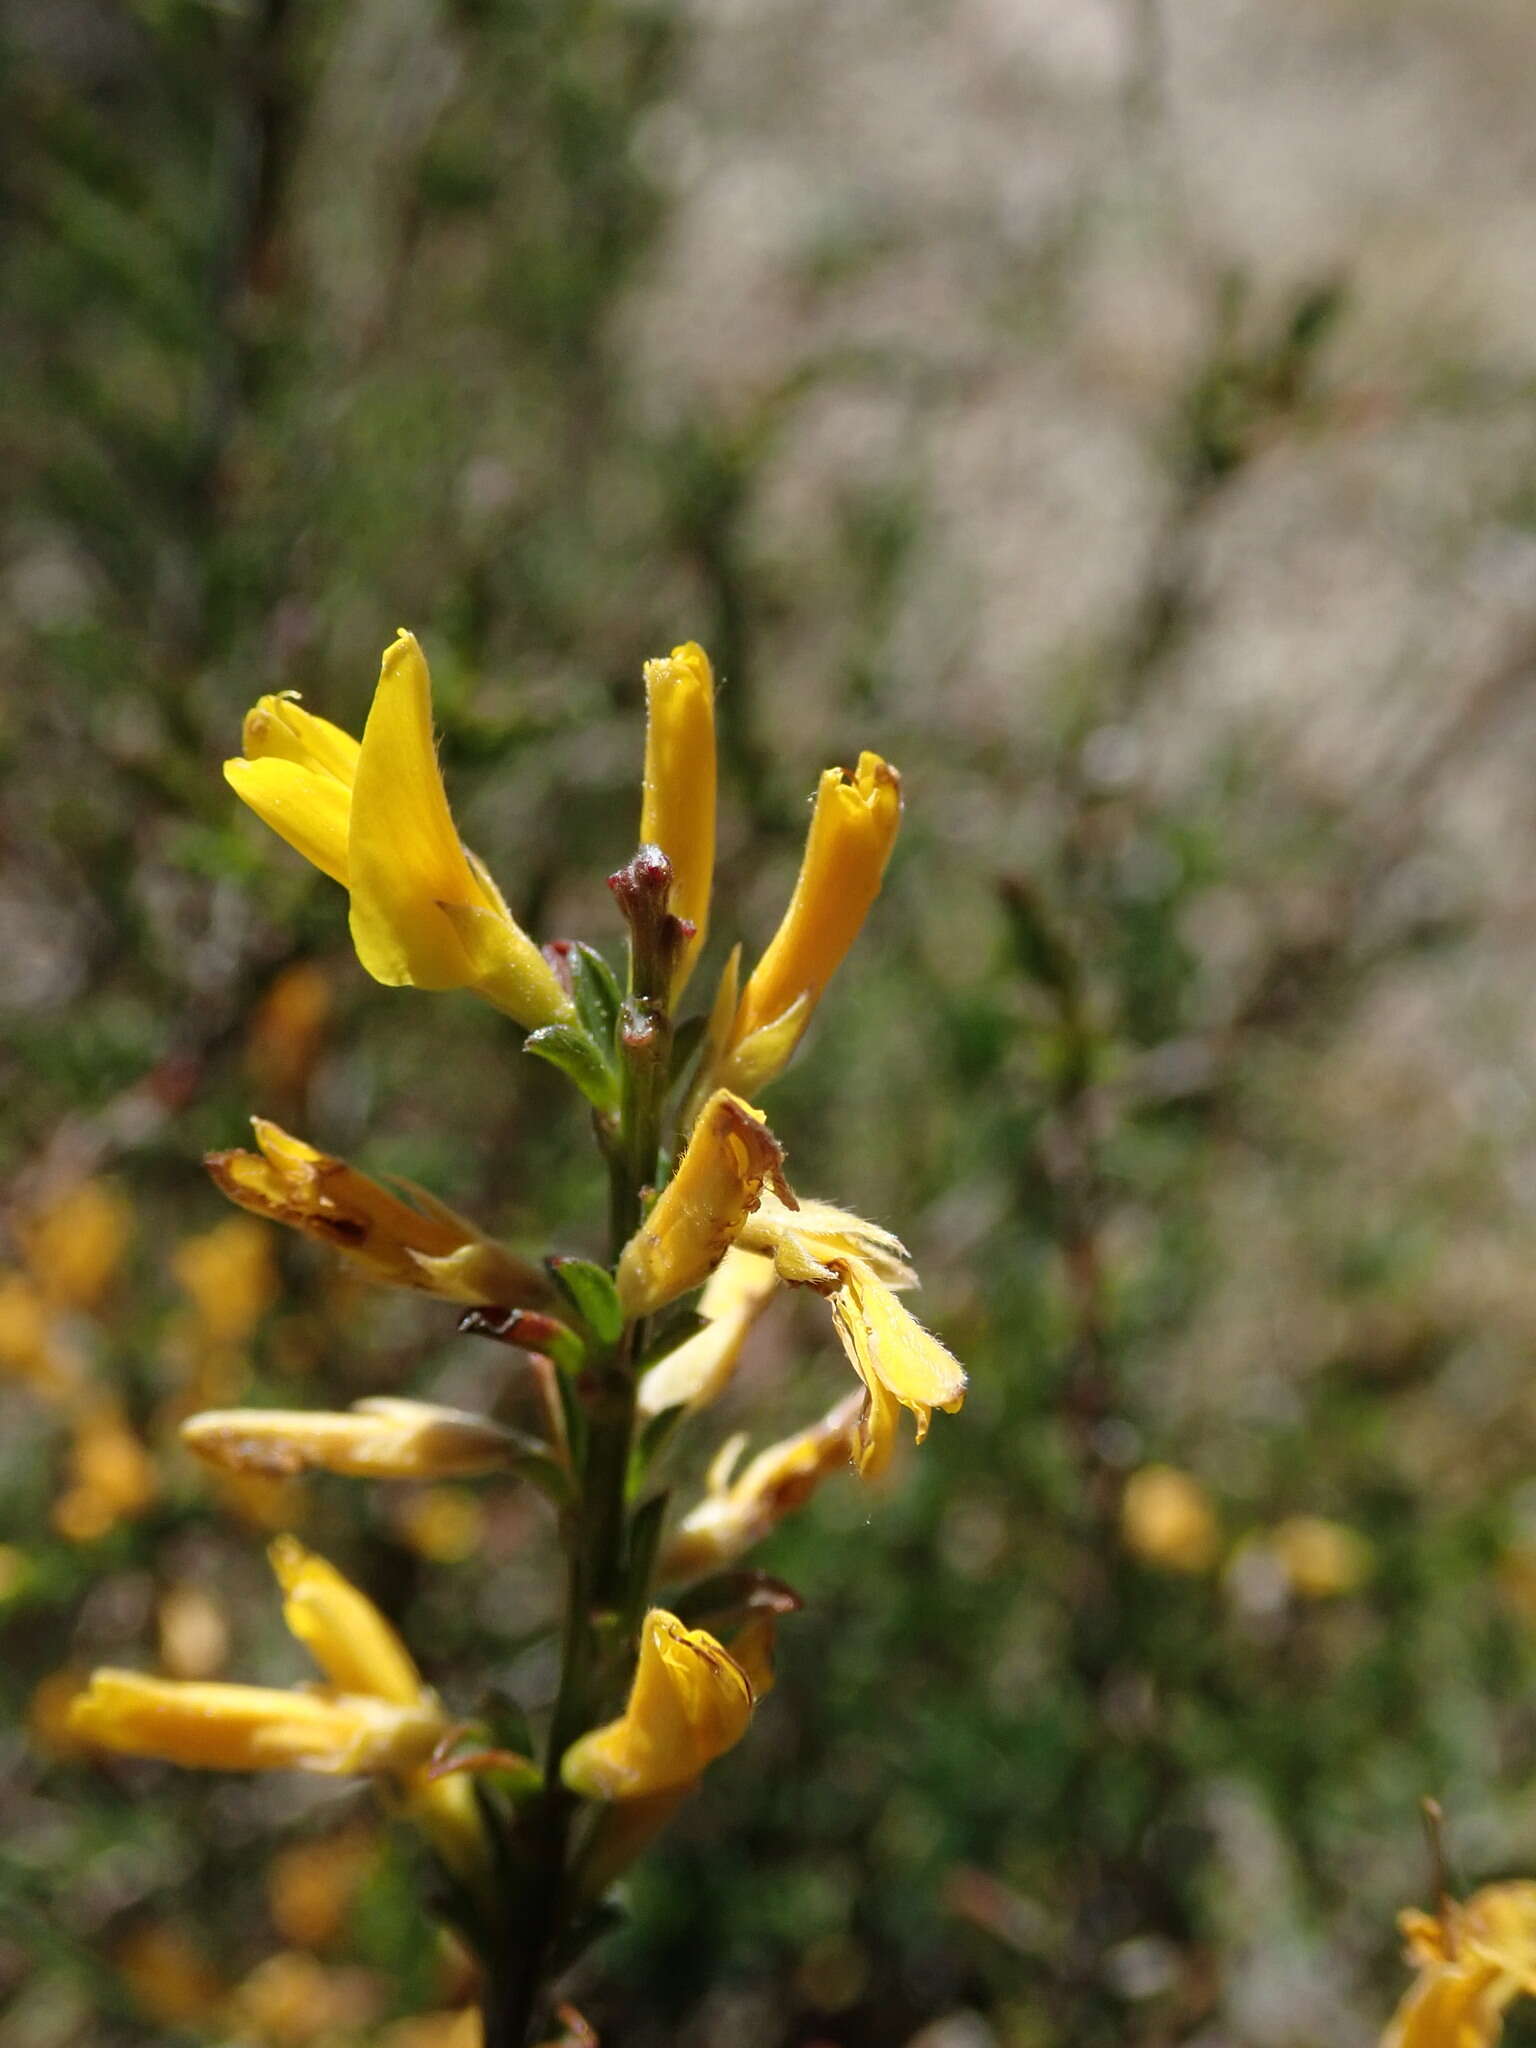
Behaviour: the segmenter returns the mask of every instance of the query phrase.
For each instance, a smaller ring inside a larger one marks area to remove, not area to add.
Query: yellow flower
[[[682,948],[672,980],[670,1002],[676,1006],[707,937],[715,842],[716,772],[713,671],[704,650],[692,642],[674,648],[668,657],[647,661],[644,670],[648,711],[640,841],[660,846],[672,868],[671,913],[693,924],[694,934]]]
[[[801,869],[780,926],[736,1001],[734,990],[736,955],[729,964],[711,1023],[711,1060],[714,1081],[750,1098],[779,1073],[789,1060],[825,988],[854,941],[878,893],[900,823],[900,779],[895,769],[872,752],[863,752],[851,778],[838,768],[827,769],[820,779]]]
[[[403,630],[384,655],[379,682],[361,743],[286,697],[263,697],[244,722],[244,758],[225,763],[225,776],[238,795],[297,851],[350,890],[352,938],[364,969],[385,985],[474,989],[529,1029],[575,1021],[574,1005],[535,943],[518,926],[483,865],[462,847],[453,824],[433,744],[430,681],[424,657],[414,637]]]
[[[621,1255],[616,1278],[620,1301],[626,1318],[642,1317],[703,1283],[720,1262],[758,1202],[767,1181],[781,1180],[782,1151],[758,1112],[724,1089],[715,1091],[701,1113],[670,1181]]]
[[[199,1338],[214,1346],[240,1345],[249,1337],[273,1300],[277,1283],[269,1234],[243,1217],[228,1217],[208,1230],[183,1239],[172,1254],[171,1267],[177,1282],[190,1299]]]
[[[1398,1916],[1409,1959],[1419,1973],[1383,2036],[1380,2048],[1492,2048],[1502,2034],[1503,2014],[1517,1996],[1536,1994],[1536,1882],[1514,1881],[1484,1887],[1465,1902],[1445,1901],[1440,1919],[1412,1910]]]
[[[1121,1529],[1127,1546],[1142,1562],[1164,1570],[1194,1574],[1208,1570],[1215,1563],[1220,1547],[1220,1530],[1207,1493],[1191,1476],[1165,1464],[1153,1463],[1139,1469],[1126,1481],[1121,1504]]]
[[[856,1448],[860,1397],[855,1393],[818,1422],[761,1452],[736,1478],[731,1476],[746,1439],[739,1436],[729,1441],[709,1469],[705,1496],[681,1522],[662,1552],[659,1571],[664,1579],[689,1579],[726,1566],[767,1536],[789,1514],[805,1504],[825,1477],[850,1469]]]
[[[277,1852],[268,1868],[266,1880],[267,1912],[283,1940],[308,1950],[329,1946],[341,1936],[362,1883],[378,1856],[378,1843],[371,1829],[353,1826],[322,1837],[296,1842]]]
[[[426,1759],[441,1732],[441,1722],[418,1710],[391,1707],[381,1700],[239,1685],[162,1679],[110,1668],[97,1670],[69,1714],[72,1732],[101,1748],[173,1762],[184,1767],[229,1770],[299,1769],[328,1774],[396,1771]]]
[[[1339,1523],[1316,1516],[1294,1516],[1282,1522],[1269,1533],[1268,1544],[1278,1558],[1294,1593],[1301,1599],[1320,1600],[1346,1595],[1358,1589],[1370,1575],[1374,1560],[1369,1542],[1356,1531]]]
[[[955,1357],[904,1308],[893,1289],[910,1285],[915,1277],[901,1258],[901,1247],[890,1234],[823,1203],[794,1208],[770,1199],[744,1224],[738,1240],[747,1249],[772,1254],[781,1281],[806,1286],[827,1297],[844,1351],[865,1385],[865,1400],[857,1427],[857,1464],[862,1475],[873,1478],[886,1468],[895,1445],[899,1408],[906,1407],[916,1418],[916,1441],[924,1441],[934,1408],[954,1413],[962,1406],[968,1379]]]
[[[289,1477],[312,1470],[379,1479],[424,1479],[473,1476],[509,1468],[521,1446],[514,1435],[483,1416],[428,1403],[391,1397],[371,1397],[344,1413],[263,1409],[205,1411],[181,1424],[181,1439],[203,1459],[226,1469]]]
[[[88,1179],[56,1194],[20,1222],[18,1230],[28,1266],[42,1294],[54,1305],[84,1311],[96,1310],[121,1265],[132,1237],[132,1211],[125,1197],[108,1183]]]
[[[155,1614],[161,1663],[172,1676],[182,1679],[208,1679],[216,1676],[226,1660],[229,1644],[229,1626],[223,1611],[202,1586],[186,1581],[172,1584],[161,1597]]]
[[[213,2018],[225,1988],[219,1973],[185,1930],[171,1922],[159,1921],[140,1925],[113,1947],[112,1959],[137,2004],[148,2017],[166,2027],[184,2028]]]
[[[341,1160],[325,1154],[265,1119],[252,1119],[259,1153],[237,1150],[207,1154],[204,1163],[222,1192],[242,1207],[310,1235],[364,1267],[375,1280],[473,1304],[530,1307],[549,1301],[553,1290],[540,1268],[516,1257],[414,1183],[396,1180],[409,1202]]]
[[[298,1769],[323,1774],[368,1774],[392,1781],[444,1860],[465,1881],[478,1886],[487,1879],[489,1853],[470,1783],[462,1777],[429,1780],[425,1766],[450,1726],[438,1697],[425,1683],[402,1641],[373,1604],[326,1561],[308,1552],[293,1537],[280,1537],[268,1553],[284,1596],[284,1621],[321,1667],[325,1683],[317,1689],[294,1690],[161,1679],[130,1671],[98,1670],[68,1709],[71,1733],[99,1747],[198,1768],[230,1770]]]
[[[154,1500],[158,1486],[152,1459],[115,1400],[107,1396],[90,1396],[75,1410],[69,1462],[70,1483],[53,1504],[53,1525],[71,1542],[89,1542],[101,1537],[123,1520],[141,1515]]]
[[[763,1662],[753,1674],[705,1630],[691,1631],[666,1610],[651,1609],[642,1627],[638,1665],[625,1711],[618,1719],[582,1737],[566,1753],[561,1774],[568,1788],[586,1798],[609,1800],[633,1800],[685,1789],[745,1734],[754,1706],[772,1678]]]
[[[772,1260],[732,1246],[708,1280],[697,1306],[705,1324],[647,1371],[638,1388],[637,1405],[641,1419],[648,1419],[672,1407],[704,1408],[720,1396],[736,1369],[746,1337],[779,1285]]]

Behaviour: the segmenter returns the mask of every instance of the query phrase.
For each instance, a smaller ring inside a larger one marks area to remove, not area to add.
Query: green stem
[[[543,1794],[529,1817],[529,1873],[502,1967],[490,1971],[485,1991],[485,2048],[531,2048],[542,2012],[543,1993],[566,1929],[572,1828],[580,1803],[562,1784],[561,1769],[566,1750],[609,1709],[618,1666],[616,1628],[628,1596],[629,1536],[627,1489],[635,1416],[636,1369],[643,1343],[643,1323],[628,1323],[612,1356],[587,1366],[581,1387],[588,1423],[578,1506],[566,1517],[567,1582],[559,1685],[546,1745]],[[629,1000],[651,1028],[635,1034],[625,1062],[619,1128],[607,1151],[610,1179],[609,1211],[612,1264],[642,1219],[645,1192],[658,1177],[671,1028],[658,999],[641,992]]]

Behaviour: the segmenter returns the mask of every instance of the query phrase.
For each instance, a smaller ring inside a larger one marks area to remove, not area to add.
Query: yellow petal
[[[244,1208],[307,1234],[365,1268],[374,1280],[476,1305],[531,1307],[549,1301],[552,1289],[541,1269],[479,1233],[472,1224],[412,1182],[396,1181],[412,1199],[408,1202],[340,1159],[323,1153],[265,1118],[252,1119],[259,1154],[236,1150],[205,1155],[205,1165],[224,1195]]]
[[[568,1788],[585,1797],[610,1800],[642,1798],[691,1784],[711,1762],[739,1741],[749,1723],[756,1695],[744,1670],[708,1631],[690,1631],[665,1610],[652,1609],[643,1624],[638,1666],[625,1712],[619,1719],[585,1736],[567,1751],[561,1774]]]
[[[769,1179],[781,1179],[782,1152],[760,1114],[726,1090],[718,1090],[705,1106],[671,1179],[621,1256],[616,1279],[625,1316],[642,1317],[704,1282],[736,1238]]]
[[[734,1481],[725,1476],[684,1518],[663,1549],[659,1571],[664,1579],[685,1580],[725,1567],[768,1536],[786,1516],[806,1504],[823,1479],[851,1468],[857,1444],[860,1396],[856,1393],[820,1421],[761,1452]],[[739,1642],[732,1651],[742,1661]],[[754,1680],[755,1693],[766,1689]]]
[[[644,1420],[676,1405],[700,1409],[717,1399],[733,1376],[748,1334],[779,1284],[772,1260],[732,1246],[707,1282],[698,1307],[705,1324],[646,1373],[638,1390],[638,1409]]]
[[[69,1726],[76,1735],[95,1746],[190,1767],[226,1770],[302,1769],[324,1773],[357,1773],[398,1769],[428,1755],[441,1734],[442,1722],[415,1706],[403,1709],[372,1698],[342,1698],[249,1686],[156,1679],[136,1672],[99,1670],[70,1707]]]
[[[407,1708],[432,1699],[404,1644],[373,1603],[325,1560],[308,1551],[292,1536],[280,1536],[270,1546],[269,1557],[284,1595],[284,1618],[291,1632],[307,1647],[332,1687],[342,1693],[373,1696]]]
[[[414,636],[402,631],[383,656],[380,679],[366,724],[353,786],[348,854],[354,943],[364,968],[382,983],[441,989],[464,986],[474,978],[462,944],[439,906],[450,903],[496,908],[469,865],[452,820],[435,751],[428,669]]]
[[[1382,2038],[1381,2048],[1493,2048],[1503,2032],[1503,2012],[1519,1988],[1489,1965],[1474,1959],[1427,1972],[1406,1994]]]
[[[382,1479],[434,1479],[475,1476],[508,1468],[517,1455],[518,1439],[488,1419],[462,1411],[414,1401],[380,1398],[358,1402],[350,1413],[261,1409],[204,1411],[181,1424],[181,1439],[198,1455],[221,1468],[287,1477],[311,1470]]]
[[[1121,1531],[1128,1550],[1144,1563],[1163,1570],[1193,1574],[1205,1572],[1215,1564],[1221,1548],[1221,1530],[1208,1493],[1192,1476],[1165,1464],[1153,1463],[1140,1468],[1128,1477],[1121,1500]]]
[[[857,935],[878,892],[900,823],[900,777],[881,757],[865,751],[851,779],[831,768],[821,777],[801,869],[784,919],[743,990],[720,1079],[728,1086],[745,1086],[730,1061],[759,1033],[782,1022],[797,1004],[805,1004],[797,1026],[772,1048],[773,1072],[756,1071],[751,1078],[758,1087],[783,1067],[820,996]]]
[[[348,847],[352,798],[346,785],[288,759],[275,757],[256,760],[232,759],[224,763],[224,775],[231,788],[264,822],[308,861],[342,885],[348,883]]]
[[[916,1417],[918,1443],[926,1436],[933,1408],[955,1413],[963,1403],[967,1382],[963,1369],[943,1344],[911,1316],[894,1293],[859,1259],[837,1261],[840,1284],[830,1298],[834,1321],[846,1352],[865,1385],[868,1401],[860,1432],[859,1467],[868,1477],[880,1472],[888,1461],[894,1438],[897,1402]]]
[[[796,1273],[793,1260],[784,1278],[810,1285],[810,1267],[842,1259],[860,1259],[893,1291],[915,1287],[918,1278],[906,1259],[906,1249],[892,1233],[830,1203],[807,1199],[792,1209],[767,1188],[738,1240],[745,1248],[769,1254],[782,1262],[786,1241],[792,1238],[801,1250],[795,1255],[804,1270]]]
[[[360,744],[351,734],[304,709],[292,693],[263,696],[244,719],[242,736],[243,750],[248,761],[274,759],[287,761],[332,779],[349,790],[354,782]]]
[[[695,935],[683,948],[673,979],[670,1002],[676,1006],[707,936],[714,858],[716,819],[716,762],[713,673],[706,653],[695,643],[685,643],[664,658],[646,662],[644,671],[647,700],[647,730],[640,839],[663,849],[672,867],[671,912],[695,925]]]

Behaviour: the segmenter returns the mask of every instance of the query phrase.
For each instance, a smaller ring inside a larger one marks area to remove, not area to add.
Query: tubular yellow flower
[[[463,848],[455,831],[434,749],[429,674],[417,640],[403,630],[384,654],[379,682],[361,743],[286,698],[264,697],[245,720],[245,759],[225,763],[225,776],[238,795],[302,855],[350,890],[352,937],[364,969],[386,985],[474,989],[529,1029],[575,1020],[574,1005],[538,948],[516,923],[484,867]]]
[[[341,1160],[325,1154],[264,1118],[251,1120],[260,1152],[232,1151],[207,1154],[204,1164],[223,1193],[242,1207],[310,1235],[367,1269],[373,1279],[471,1304],[529,1308],[550,1301],[553,1291],[541,1269],[516,1257],[414,1183],[397,1180],[409,1203]]]
[[[376,1479],[433,1479],[470,1477],[507,1469],[519,1456],[520,1439],[487,1418],[463,1411],[406,1399],[375,1397],[355,1402],[348,1413],[255,1409],[213,1410],[194,1415],[181,1425],[181,1440],[199,1456],[223,1469],[289,1477],[313,1470]]]
[[[698,1305],[705,1326],[680,1344],[644,1375],[638,1390],[637,1407],[643,1420],[674,1407],[704,1408],[719,1397],[735,1372],[747,1335],[776,1290],[779,1281],[771,1260],[732,1246],[707,1282]],[[760,1200],[771,1199],[765,1190]]]
[[[1440,1918],[1409,1910],[1398,1916],[1408,1958],[1419,1973],[1383,2036],[1380,2048],[1492,2048],[1502,2033],[1504,2012],[1517,1996],[1536,1994],[1536,1882],[1514,1881],[1484,1887],[1465,1902],[1447,1901]]]
[[[724,1567],[767,1537],[785,1517],[805,1504],[825,1478],[851,1468],[857,1443],[860,1397],[856,1392],[816,1423],[761,1452],[736,1478],[731,1476],[745,1439],[732,1439],[709,1471],[705,1496],[681,1522],[661,1553],[660,1572],[664,1579],[686,1580]]]
[[[371,1695],[406,1707],[431,1697],[405,1645],[370,1600],[326,1560],[308,1551],[292,1536],[281,1536],[269,1547],[269,1558],[283,1594],[284,1619],[292,1634],[308,1648],[330,1686],[340,1693]]]
[[[900,823],[900,777],[875,753],[863,752],[851,778],[837,768],[825,770],[819,784],[802,865],[784,918],[745,986],[715,1061],[715,1079],[745,1096],[754,1095],[786,1066],[825,988],[854,941],[878,892]]]
[[[672,868],[671,912],[693,924],[695,933],[680,953],[670,992],[673,1007],[681,995],[707,937],[714,859],[716,819],[716,763],[713,671],[704,649],[692,642],[674,648],[669,656],[646,662],[647,728],[640,841],[661,847]]]
[[[886,1468],[895,1445],[899,1407],[906,1407],[916,1418],[916,1441],[924,1441],[934,1408],[954,1413],[962,1406],[968,1379],[953,1355],[904,1308],[893,1289],[912,1284],[916,1277],[900,1256],[902,1248],[889,1233],[824,1203],[795,1209],[769,1199],[744,1224],[738,1240],[747,1249],[772,1254],[779,1278],[787,1284],[810,1287],[827,1298],[844,1351],[865,1385],[866,1397],[857,1430],[857,1464],[862,1476],[875,1477]]]
[[[102,1668],[70,1708],[70,1731],[98,1747],[197,1768],[233,1771],[291,1769],[328,1774],[394,1772],[423,1762],[442,1733],[442,1721],[417,1705],[396,1707],[373,1697],[341,1697],[252,1686],[159,1679],[132,1672]]]
[[[705,1630],[691,1631],[664,1609],[651,1609],[642,1626],[639,1661],[624,1715],[581,1738],[566,1754],[561,1774],[567,1787],[583,1797],[608,1800],[638,1799],[690,1786],[710,1763],[731,1748],[746,1731],[758,1694],[744,1666]]]
[[[642,1317],[703,1283],[725,1255],[771,1180],[782,1184],[782,1152],[759,1113],[724,1089],[715,1091],[701,1113],[674,1174],[622,1254],[617,1273],[618,1294],[626,1318]]]

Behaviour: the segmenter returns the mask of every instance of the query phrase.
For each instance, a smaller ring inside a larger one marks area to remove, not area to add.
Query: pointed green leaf
[[[569,1025],[559,1024],[545,1026],[529,1034],[524,1042],[524,1050],[554,1065],[567,1076],[594,1107],[601,1112],[613,1111],[618,1104],[618,1083],[615,1073],[585,1030]]]
[[[572,1257],[553,1257],[547,1263],[555,1281],[602,1347],[610,1349],[617,1344],[624,1328],[624,1319],[614,1282],[606,1270],[590,1262]]]

